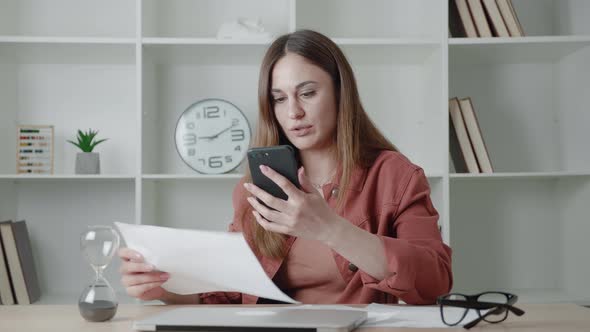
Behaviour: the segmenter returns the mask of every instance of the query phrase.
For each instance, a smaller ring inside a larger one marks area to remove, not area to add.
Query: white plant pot
[[[99,154],[94,152],[79,152],[76,157],[75,172],[77,174],[100,174],[100,161]]]

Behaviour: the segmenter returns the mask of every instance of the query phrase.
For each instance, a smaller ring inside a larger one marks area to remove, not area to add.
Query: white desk
[[[76,305],[36,305],[0,306],[0,332],[25,331],[29,332],[46,331],[75,332],[84,331],[99,332],[132,331],[132,321],[165,310],[173,308],[178,306],[163,306],[158,305],[150,306],[127,304],[119,306],[118,311],[114,319],[108,322],[98,323],[87,322],[80,316]],[[518,306],[527,312],[524,316],[520,317],[510,314],[506,321],[498,324],[490,324],[483,322],[471,330],[494,331],[535,331],[539,332],[548,331],[590,331],[590,309],[572,304],[532,304]],[[374,332],[397,331],[416,331],[416,329],[402,328],[363,328],[355,331]],[[455,330],[466,331],[460,327],[455,329],[428,329],[428,331],[450,331]]]

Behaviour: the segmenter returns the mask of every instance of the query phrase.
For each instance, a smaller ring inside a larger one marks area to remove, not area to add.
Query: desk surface
[[[74,331],[89,331],[93,332],[112,331],[133,331],[131,327],[133,321],[155,313],[173,308],[178,306],[128,304],[119,306],[117,314],[113,320],[105,323],[93,323],[87,322],[80,316],[76,305],[38,305],[0,306],[0,332],[22,331],[34,332],[39,331],[61,331],[65,332]],[[590,309],[572,304],[531,304],[518,306],[527,312],[524,316],[520,317],[512,315],[504,322],[499,324],[481,324],[471,330],[503,331],[590,331]],[[403,328],[363,328],[355,331],[371,332],[394,331],[415,331],[415,329]],[[428,331],[450,331],[454,329],[428,329]],[[455,330],[465,331],[461,327]]]

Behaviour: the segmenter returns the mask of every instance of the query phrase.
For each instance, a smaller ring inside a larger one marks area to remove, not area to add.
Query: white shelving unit
[[[364,106],[383,132],[413,161],[424,168],[431,184],[433,201],[440,214],[443,239],[454,248],[455,291],[513,290],[528,302],[590,302],[590,265],[586,264],[585,236],[590,233],[590,221],[584,208],[590,198],[590,156],[587,152],[590,96],[590,22],[590,2],[579,0],[513,0],[527,38],[447,39],[447,1],[423,0],[246,0],[110,0],[98,2],[87,0],[0,0],[0,155],[0,219],[27,219],[43,295],[41,303],[74,303],[92,274],[78,250],[78,236],[87,225],[121,222],[224,231],[232,216],[231,193],[244,170],[242,166],[230,174],[208,176],[195,173],[181,161],[174,146],[173,135],[177,118],[192,102],[212,96],[229,100],[242,109],[253,126],[256,122],[258,69],[270,40],[217,40],[215,31],[224,22],[240,17],[258,17],[275,36],[302,28],[316,29],[330,36],[344,49],[355,71]],[[472,96],[496,174],[455,174],[449,165],[447,99],[454,96]],[[53,124],[55,128],[55,176],[24,176],[15,174],[16,124]],[[102,176],[74,176],[75,147],[65,141],[74,137],[77,128],[97,128],[109,141],[100,145]],[[107,269],[107,276],[121,293],[117,261]],[[121,294],[122,302],[134,301]]]

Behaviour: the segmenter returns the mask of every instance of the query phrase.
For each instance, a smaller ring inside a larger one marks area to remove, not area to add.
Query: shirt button
[[[358,271],[358,267],[352,263],[349,263],[348,268],[350,271],[354,272]]]
[[[331,196],[336,197],[338,196],[338,192],[339,192],[338,188],[334,187],[336,188],[333,188],[331,192]]]

